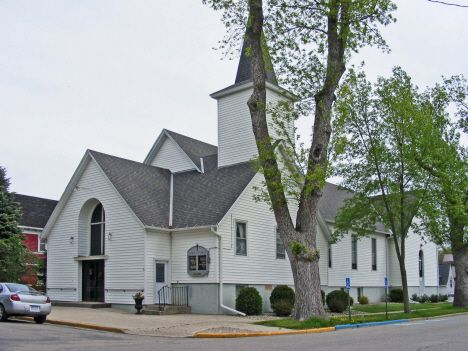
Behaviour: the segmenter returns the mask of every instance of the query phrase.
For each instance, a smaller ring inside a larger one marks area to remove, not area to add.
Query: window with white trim
[[[39,252],[46,252],[47,250],[47,239],[45,239],[39,238]]]
[[[352,268],[353,270],[357,270],[357,237],[354,235],[352,235],[351,238],[351,248]]]
[[[276,226],[276,258],[279,259],[285,259],[285,248],[282,240],[281,237],[279,229]]]
[[[371,242],[372,258],[372,270],[375,271],[377,270],[377,257],[376,259],[377,254],[377,250],[376,243],[377,245],[376,238],[371,238]]]
[[[236,220],[236,255],[247,255],[247,240],[246,231],[247,227],[245,222],[237,222]]]
[[[104,238],[105,228],[105,213],[102,204],[99,203],[94,210],[91,218],[90,227],[90,255],[104,255],[105,251],[105,242]]]

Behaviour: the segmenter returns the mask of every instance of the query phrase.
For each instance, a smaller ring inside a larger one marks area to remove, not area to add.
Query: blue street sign
[[[385,278],[385,286],[386,290],[388,287],[388,280],[386,276]]]
[[[350,278],[346,278],[346,289],[349,290],[350,290]]]

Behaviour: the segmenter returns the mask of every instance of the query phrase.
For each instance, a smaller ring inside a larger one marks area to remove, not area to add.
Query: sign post
[[[386,304],[386,319],[388,319],[388,301],[387,303],[388,297],[388,280],[386,276],[385,278],[385,288]]]
[[[350,278],[346,278],[346,288],[348,292],[348,303],[349,317],[349,321],[351,321],[351,317],[350,302]]]

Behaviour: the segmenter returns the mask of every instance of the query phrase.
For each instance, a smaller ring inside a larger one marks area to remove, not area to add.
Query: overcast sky
[[[90,149],[142,162],[160,132],[164,128],[217,145],[217,117],[216,102],[208,95],[234,83],[238,61],[221,60],[221,51],[212,50],[223,37],[225,29],[220,21],[220,14],[201,4],[201,0],[65,1],[14,1],[2,0],[0,7],[0,166],[6,167],[12,184],[10,190],[23,194],[53,199],[59,199],[86,150]],[[365,60],[368,77],[374,81],[377,75],[390,76],[392,66],[401,65],[421,88],[439,81],[441,76],[463,74],[468,77],[467,57],[468,49],[467,25],[468,9],[431,3],[426,0],[396,0],[398,22],[382,30],[392,52],[385,55],[375,48],[365,49],[353,59],[355,63]],[[311,118],[298,123],[300,135],[310,135]],[[467,0],[458,0],[459,4],[468,5]]]

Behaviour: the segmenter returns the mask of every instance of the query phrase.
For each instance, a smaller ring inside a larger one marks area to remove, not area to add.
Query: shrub
[[[259,293],[255,288],[251,287],[246,287],[241,289],[236,299],[235,308],[239,311],[243,312],[248,315],[261,315],[263,308],[263,301]]]
[[[326,296],[326,302],[328,306],[332,312],[339,312],[333,310],[331,304],[331,300],[333,299],[337,299],[343,301],[344,306],[345,306],[343,310],[347,308],[348,302],[348,293],[344,291],[340,290],[335,290],[331,292]]]
[[[425,294],[424,295],[420,297],[420,301],[421,303],[425,303],[429,301],[429,296]]]
[[[280,317],[285,317],[290,315],[294,306],[294,305],[289,302],[291,301],[285,300],[279,300],[274,302],[271,306],[275,314]]]
[[[403,290],[398,288],[395,288],[391,290],[388,297],[391,302],[399,302],[399,303],[403,302]]]
[[[440,297],[438,295],[434,294],[433,294],[429,297],[429,301],[432,303],[436,303],[440,301]]]
[[[444,302],[448,300],[448,295],[440,295],[439,297],[439,301],[442,302]]]
[[[270,306],[274,306],[272,305],[279,301],[284,300],[288,301],[292,306],[294,306],[295,300],[295,293],[293,289],[285,285],[277,285],[273,290],[270,296]]]
[[[325,304],[325,293],[322,289],[321,292],[322,302],[324,306]]]
[[[413,294],[411,297],[411,300],[415,302],[420,302],[420,298],[417,294]]]
[[[364,304],[369,304],[369,300],[368,297],[364,296],[362,296],[358,298],[358,302],[361,304],[366,305]]]
[[[341,313],[345,311],[347,307],[347,300],[346,302],[342,299],[338,297],[333,297],[329,299],[327,304],[331,312],[334,312]]]

